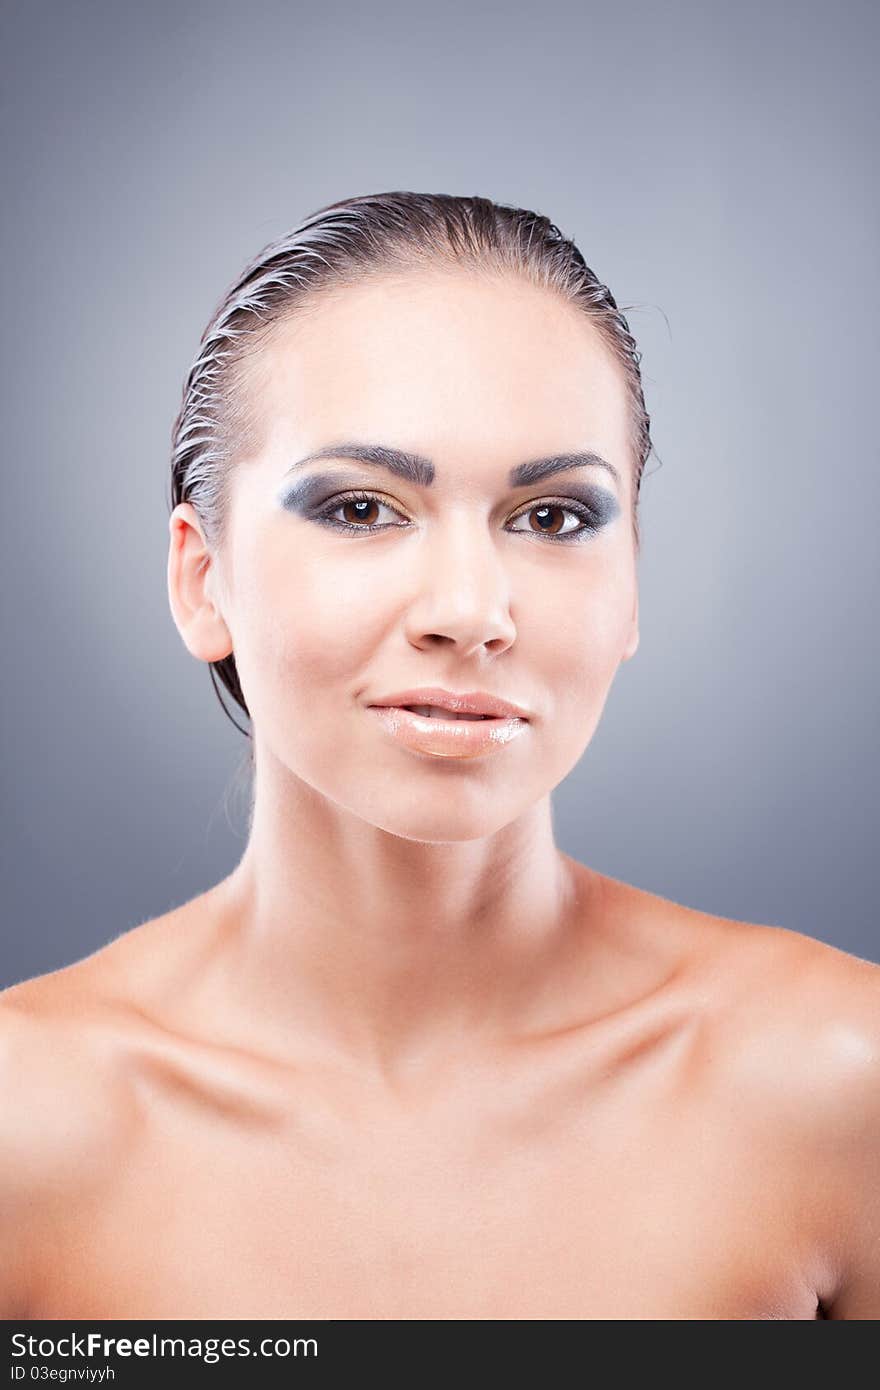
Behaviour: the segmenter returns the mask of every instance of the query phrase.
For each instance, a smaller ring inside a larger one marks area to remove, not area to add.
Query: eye
[[[522,528],[532,534],[551,538],[576,539],[586,532],[598,529],[600,522],[589,509],[580,504],[550,500],[531,505],[512,520],[529,519],[533,516],[537,519],[537,527],[529,520],[528,528]],[[563,518],[566,513],[574,518],[575,524],[567,527]]]
[[[572,499],[551,499],[537,503],[533,503],[512,518],[512,522],[535,515],[538,525],[529,524],[521,528],[510,527],[514,534],[524,534],[562,543],[567,543],[584,539],[601,528],[609,518]],[[314,519],[327,526],[352,533],[360,532],[368,534],[409,524],[405,518],[396,522],[378,522],[375,514],[384,510],[397,518],[403,515],[371,492],[352,492],[337,495],[314,514]],[[574,520],[574,525],[566,525],[565,515]],[[337,512],[344,512],[343,518],[337,518]]]
[[[387,523],[377,524],[374,518],[376,509],[384,510],[396,516],[402,515],[373,494],[365,492],[358,492],[338,496],[317,513],[316,519],[334,527],[351,531],[372,531],[399,523]],[[343,510],[348,514],[344,519],[336,519],[334,514]]]

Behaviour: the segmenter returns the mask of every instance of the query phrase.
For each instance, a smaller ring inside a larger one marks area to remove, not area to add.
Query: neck
[[[552,1027],[566,1007],[566,963],[583,934],[584,904],[593,875],[554,846],[549,795],[514,822],[484,838],[439,843],[404,839],[363,820],[288,772],[260,777],[248,845],[237,869],[217,888],[223,932],[218,964],[230,1005],[257,1021],[264,1044],[283,1052],[291,1047],[386,1072],[422,1060]]]

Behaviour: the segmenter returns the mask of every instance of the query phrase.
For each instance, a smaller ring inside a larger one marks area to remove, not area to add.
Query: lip
[[[412,751],[439,758],[452,759],[468,759],[482,756],[505,747],[529,729],[529,719],[517,716],[494,716],[472,721],[421,716],[396,705],[368,705],[370,713],[379,720],[385,731],[400,744]],[[418,700],[418,704],[438,702]]]
[[[516,719],[529,720],[529,711],[518,705],[481,691],[469,692],[453,692],[436,687],[405,690],[383,697],[371,703],[371,707],[401,707],[406,705],[437,706],[455,713],[480,714],[500,719]]]

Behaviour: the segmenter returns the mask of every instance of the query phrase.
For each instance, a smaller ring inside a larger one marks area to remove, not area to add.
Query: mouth
[[[489,691],[452,691],[439,686],[400,689],[372,702],[374,707],[391,707],[417,714],[421,717],[449,721],[457,719],[483,719],[501,721],[513,718],[528,719],[530,712],[528,708]]]
[[[467,720],[471,721],[497,719],[499,717],[486,714],[458,712],[439,706],[425,705],[402,705],[389,707],[406,710],[425,718],[442,719],[448,721]]]
[[[529,729],[529,720],[518,716],[499,716],[453,711],[437,706],[371,705],[367,708],[378,720],[384,731],[396,743],[413,752],[434,758],[455,759],[473,759],[506,747]]]

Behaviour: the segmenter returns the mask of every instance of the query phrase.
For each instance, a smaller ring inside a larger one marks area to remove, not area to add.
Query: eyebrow
[[[382,467],[421,487],[431,487],[435,479],[435,466],[432,460],[422,455],[388,446],[355,442],[344,442],[325,445],[292,464],[287,475],[311,463],[333,458],[342,459]],[[517,465],[509,471],[509,486],[516,487],[533,485],[554,474],[571,469],[587,467],[600,467],[608,471],[622,489],[621,477],[618,469],[595,451],[577,451],[536,458]]]

